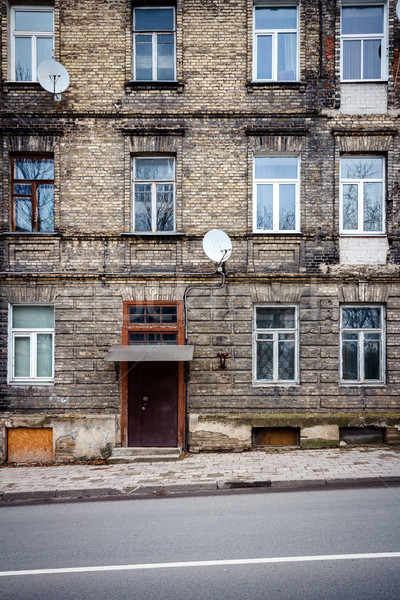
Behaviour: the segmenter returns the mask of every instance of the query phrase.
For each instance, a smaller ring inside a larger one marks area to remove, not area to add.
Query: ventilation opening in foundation
[[[256,427],[252,429],[253,442],[253,446],[257,447],[270,446],[297,446],[299,443],[299,428],[289,427]]]
[[[381,444],[385,442],[385,429],[372,426],[367,426],[365,427],[350,427],[340,428],[340,441],[344,441],[348,444],[369,445]]]

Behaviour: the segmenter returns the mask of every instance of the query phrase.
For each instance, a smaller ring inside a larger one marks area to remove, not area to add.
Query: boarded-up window
[[[12,463],[21,462],[53,462],[53,432],[52,428],[22,428],[12,428],[8,429],[8,462]]]
[[[253,446],[296,446],[298,443],[298,437],[299,433],[298,428],[286,427],[278,427],[274,428],[253,428]]]

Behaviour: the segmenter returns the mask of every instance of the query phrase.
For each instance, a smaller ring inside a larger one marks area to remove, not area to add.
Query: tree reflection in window
[[[12,162],[12,227],[14,231],[27,232],[52,232],[54,228],[54,159],[45,157],[13,157]]]
[[[341,205],[342,215],[342,232],[373,233],[383,232],[384,185],[383,158],[377,157],[359,157],[349,158],[341,158],[341,165],[342,201]]]

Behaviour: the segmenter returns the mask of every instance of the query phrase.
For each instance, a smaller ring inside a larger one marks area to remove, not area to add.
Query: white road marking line
[[[381,553],[353,554],[326,555],[306,556],[259,558],[235,559],[200,561],[174,562],[168,563],[151,563],[123,565],[97,566],[66,568],[41,569],[9,571],[0,571],[0,577],[9,577],[27,575],[39,575],[56,574],[79,573],[109,571],[145,570],[156,569],[218,566],[235,565],[268,564],[304,562],[350,560],[380,559],[385,558],[400,558],[400,552],[385,552]]]

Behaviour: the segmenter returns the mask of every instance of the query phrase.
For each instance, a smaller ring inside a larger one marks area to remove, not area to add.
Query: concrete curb
[[[339,486],[361,487],[365,485],[378,484],[384,485],[388,483],[400,485],[400,476],[370,476],[366,477],[296,479],[290,480],[243,481],[237,480],[229,481],[201,482],[180,484],[152,485],[138,486],[131,488],[112,488],[108,487],[73,489],[60,489],[28,491],[6,491],[0,492],[0,503],[5,504],[15,501],[27,501],[60,499],[67,500],[89,499],[112,497],[126,498],[163,496],[207,492],[219,492],[251,489],[266,490],[312,489]]]

